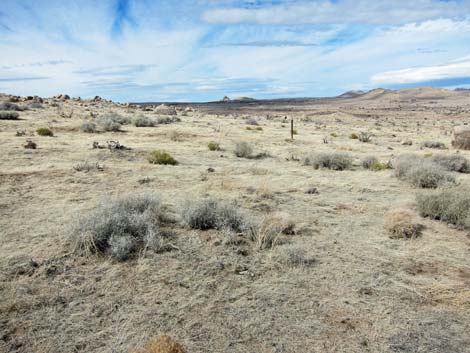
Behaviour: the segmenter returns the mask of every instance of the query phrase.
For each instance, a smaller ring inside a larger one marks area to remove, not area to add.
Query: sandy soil
[[[131,117],[141,114],[156,119],[156,113],[114,103],[70,100],[44,103],[42,108],[21,112],[21,120],[0,122],[0,352],[126,352],[143,344],[150,336],[166,333],[182,343],[190,353],[227,352],[287,353],[302,352],[422,352],[449,353],[470,352],[470,240],[469,233],[429,219],[419,219],[425,228],[421,237],[412,240],[390,239],[384,227],[384,213],[396,208],[415,209],[415,194],[421,191],[395,178],[390,170],[375,172],[360,168],[360,159],[373,154],[384,162],[404,153],[437,153],[419,146],[423,140],[438,140],[450,147],[452,125],[470,121],[470,93],[435,90],[409,90],[398,92],[376,92],[357,98],[193,105],[195,112],[179,113],[182,122],[141,128],[126,124],[123,132],[87,134],[78,130],[83,121],[93,121],[90,112],[100,115],[112,111]],[[282,211],[296,224],[297,233],[273,249],[261,250],[224,245],[216,231],[201,232],[175,225],[175,250],[157,254],[149,252],[138,259],[122,263],[103,257],[80,257],[71,253],[67,240],[71,225],[78,215],[93,208],[103,196],[155,192],[176,217],[182,200],[209,195],[235,201],[258,217]],[[308,152],[341,151],[355,156],[354,169],[346,171],[316,170],[299,162]],[[288,246],[302,247],[313,263],[293,267],[278,260]],[[233,149],[237,141],[247,141],[271,157],[255,160],[234,157]],[[150,165],[146,158],[153,149],[166,149],[181,163],[177,166]],[[126,152],[92,148],[92,143],[116,140],[132,149]],[[86,160],[104,165],[103,171],[78,172],[73,166]],[[351,132],[373,132],[370,144],[348,138]],[[50,126],[55,137],[28,136],[38,128]],[[246,130],[245,118],[256,117],[263,131]],[[294,118],[297,134],[292,142],[285,116]],[[219,142],[223,151],[209,151],[206,144],[213,140]],[[36,151],[22,148],[28,137],[38,144]],[[470,174],[457,174],[458,182],[470,185]],[[15,137],[17,130],[26,130],[27,136]],[[413,141],[412,147],[400,144],[406,138]],[[74,111],[70,119],[59,114]],[[319,194],[305,193],[314,186]],[[470,158],[470,151],[459,152]],[[456,151],[446,150],[438,152],[448,154]]]

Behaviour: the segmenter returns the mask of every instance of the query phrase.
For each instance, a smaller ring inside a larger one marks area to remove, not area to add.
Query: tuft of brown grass
[[[385,215],[385,222],[384,226],[386,230],[390,233],[390,238],[394,239],[403,238],[407,239],[410,238],[414,238],[418,237],[421,233],[422,225],[417,222],[414,215],[411,211],[404,209],[397,209],[389,212]]]
[[[136,350],[130,351],[133,353],[186,353],[182,345],[177,342],[169,336],[165,335],[161,335],[159,336],[150,338],[147,342],[142,348]]]

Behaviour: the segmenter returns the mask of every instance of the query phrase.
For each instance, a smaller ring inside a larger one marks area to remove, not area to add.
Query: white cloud
[[[416,83],[437,80],[456,78],[470,77],[470,60],[466,60],[450,63],[443,65],[423,67],[384,72],[372,76],[371,81],[374,85],[393,84],[401,84]]]
[[[470,8],[469,0],[456,1],[416,0],[412,1],[406,0],[377,0],[373,1],[367,0],[344,0],[337,3],[323,0],[321,1],[295,3],[287,5],[278,5],[266,7],[238,8],[234,7],[228,8],[211,9],[204,12],[202,16],[203,20],[209,23],[247,23],[270,24],[295,24],[340,23],[399,24],[410,22],[417,22],[445,17],[457,17],[467,13]]]

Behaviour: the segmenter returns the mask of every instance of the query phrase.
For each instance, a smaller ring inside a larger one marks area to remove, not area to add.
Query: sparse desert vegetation
[[[42,108],[28,108],[31,99],[0,95],[2,112],[20,114],[20,119],[0,119],[1,162],[0,203],[1,254],[0,266],[0,352],[116,352],[258,353],[329,352],[424,352],[447,353],[466,352],[469,345],[468,320],[470,316],[469,267],[470,151],[465,149],[465,135],[453,136],[454,126],[466,126],[470,112],[469,93],[432,90],[376,91],[352,98],[176,104],[123,104],[96,98],[53,97],[41,99]],[[438,141],[449,149],[423,147],[421,141]],[[299,134],[290,139],[290,118]],[[41,137],[43,127],[55,137]]]

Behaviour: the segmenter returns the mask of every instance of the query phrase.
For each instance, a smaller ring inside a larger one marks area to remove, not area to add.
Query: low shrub
[[[178,161],[173,158],[168,152],[160,150],[156,150],[151,152],[150,156],[148,158],[149,163],[153,164],[168,165],[178,165]]]
[[[250,117],[246,119],[245,122],[246,125],[250,125],[255,126],[259,125],[258,121],[254,118],[252,117]]]
[[[388,212],[385,216],[385,221],[384,226],[386,230],[390,233],[390,238],[414,238],[420,235],[422,229],[422,225],[417,222],[412,212],[408,210],[402,209],[398,209]]]
[[[0,102],[0,110],[3,111],[23,111],[24,109],[24,108],[14,103],[10,102]]]
[[[117,132],[121,131],[121,124],[112,120],[113,119],[103,117],[99,119],[99,124],[101,128],[105,131],[112,132]]]
[[[137,117],[133,120],[133,124],[137,127],[153,127],[155,124],[155,122],[151,119],[147,117],[142,115]]]
[[[252,129],[252,127],[250,126],[246,126],[245,129],[251,131]]]
[[[434,192],[432,193],[419,193],[416,198],[417,205],[420,215],[452,224],[466,229],[470,229],[470,189],[467,187],[458,187]]]
[[[179,117],[175,116],[166,116],[164,117],[159,117],[158,116],[156,124],[161,124],[165,125],[166,124],[170,124],[178,122],[182,121],[181,120]]]
[[[373,156],[368,156],[363,159],[362,158],[361,164],[364,169],[371,169],[371,166],[376,163],[379,163],[379,161],[377,157]]]
[[[101,119],[107,119],[112,121],[116,123],[118,123],[122,125],[126,125],[131,124],[132,120],[131,118],[123,116],[117,113],[111,112],[112,113],[108,113],[102,116]]]
[[[361,142],[367,143],[371,141],[372,136],[373,135],[367,132],[360,132],[358,136],[358,140]]]
[[[453,171],[461,173],[470,173],[470,161],[463,156],[458,154],[451,155],[436,155],[432,157],[432,161],[445,169],[449,171]]]
[[[352,168],[352,157],[344,153],[331,152],[329,153],[322,153],[314,154],[309,156],[304,159],[304,165],[311,165],[316,169],[323,168],[340,171]]]
[[[257,131],[263,131],[263,128],[260,126],[258,126],[254,129]]]
[[[70,238],[71,245],[73,252],[81,255],[106,254],[120,261],[124,261],[134,256],[141,250],[150,249],[161,250],[162,236],[159,229],[164,217],[159,199],[154,195],[134,195],[113,199],[103,199],[96,208],[87,214],[78,218],[76,224],[73,225]]]
[[[335,138],[339,136],[337,133],[334,132],[330,134],[331,137],[335,137]]]
[[[359,135],[358,137],[357,133],[351,133],[349,136],[350,139],[359,139]]]
[[[208,144],[208,149],[211,151],[220,151],[220,147],[219,143],[212,141],[211,140]]]
[[[253,147],[247,142],[237,142],[235,146],[235,150],[234,152],[237,157],[242,158],[252,158],[253,156]]]
[[[19,113],[15,111],[0,111],[0,120],[17,120],[19,117]]]
[[[36,133],[40,136],[46,136],[50,137],[54,136],[53,131],[51,129],[43,127],[44,128],[38,128],[36,131]]]
[[[418,156],[412,155],[405,155],[400,157],[394,162],[395,176],[400,179],[410,182],[414,186],[422,188],[436,188],[448,184],[455,184],[456,180],[454,176],[445,170],[445,169],[429,160],[423,159]]]
[[[95,123],[91,122],[85,122],[80,126],[80,130],[85,133],[96,133],[97,129],[97,127]]]
[[[234,204],[218,201],[214,199],[204,199],[200,200],[196,200],[188,201],[182,205],[182,217],[184,221],[190,228],[203,230],[212,229],[216,229],[220,230],[225,229],[238,233],[243,233],[249,228],[249,222],[247,216]]]
[[[425,141],[421,143],[421,147],[424,148],[445,149],[446,149],[446,145],[444,143],[437,141]]]
[[[72,167],[76,171],[82,171],[86,172],[93,171],[103,171],[105,167],[98,162],[90,162],[87,160],[78,163]]]

